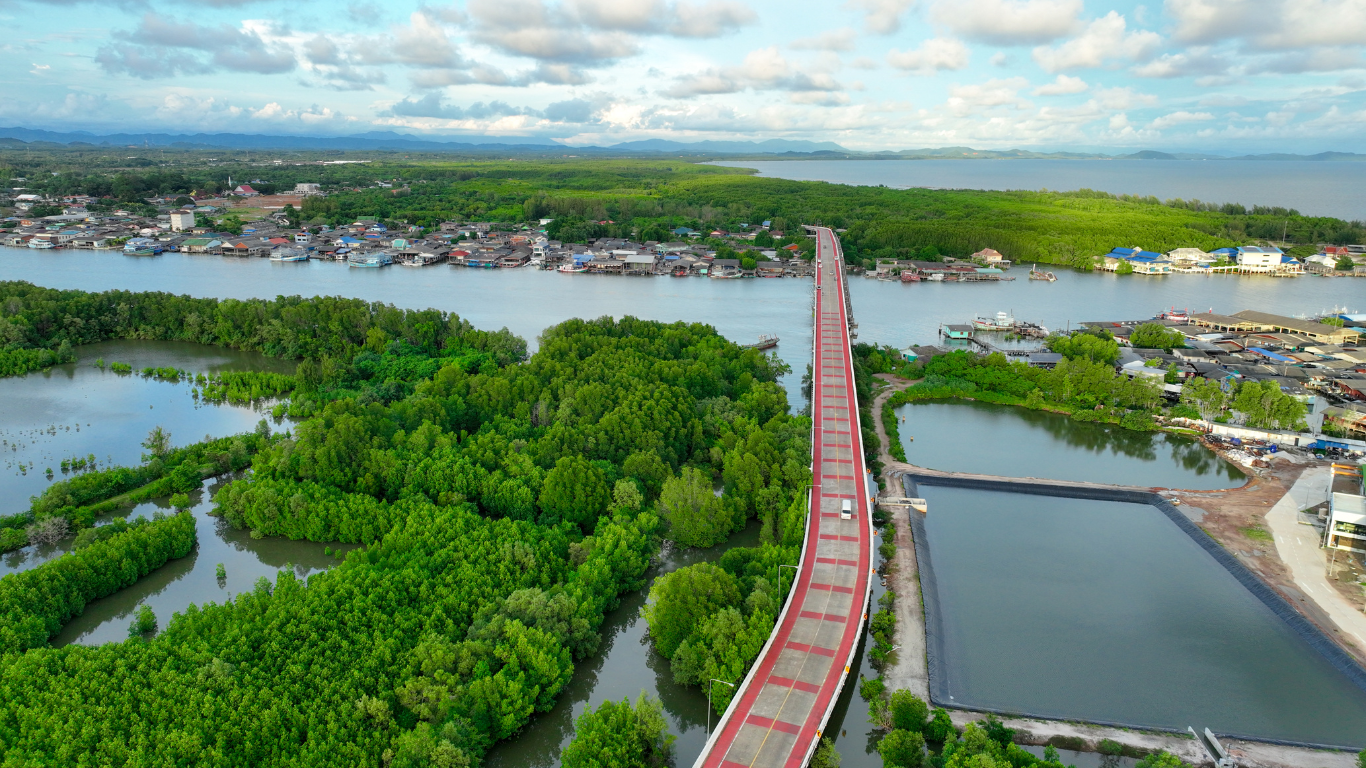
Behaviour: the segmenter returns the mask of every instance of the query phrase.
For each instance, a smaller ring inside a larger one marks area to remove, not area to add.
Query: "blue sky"
[[[833,0],[821,3],[756,0],[469,0],[453,3],[208,0],[103,2],[0,0],[4,81],[0,86],[0,124],[61,130],[249,133],[339,135],[381,130],[430,135],[552,139],[572,146],[651,138],[684,140],[789,138],[836,142],[859,150],[964,145],[983,148],[1110,150],[1140,148],[1242,151],[1366,151],[1366,0],[1181,0],[1106,4],[1081,0]]]

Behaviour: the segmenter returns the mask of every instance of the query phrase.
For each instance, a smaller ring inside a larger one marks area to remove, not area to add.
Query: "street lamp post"
[[[712,709],[711,702],[711,694],[712,686],[708,685],[708,700],[707,715],[706,736],[709,741],[710,734],[710,713]],[[732,683],[717,679],[712,679],[708,682],[715,683],[721,683],[733,688],[737,687]]]
[[[792,568],[797,575],[799,575],[800,570],[797,565],[782,564],[777,565],[777,574],[778,578],[777,587],[780,592],[781,590],[781,569],[785,567],[788,568]]]

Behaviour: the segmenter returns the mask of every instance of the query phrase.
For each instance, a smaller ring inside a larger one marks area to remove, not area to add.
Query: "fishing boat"
[[[1037,265],[1032,265],[1029,275],[1029,280],[1038,280],[1043,281],[1054,282],[1058,279],[1055,274],[1049,271],[1041,271],[1037,269]]]
[[[308,253],[302,249],[284,247],[273,250],[270,256],[270,261],[283,262],[289,262],[308,261]]]
[[[675,269],[671,273],[673,277],[688,277],[690,272],[689,268],[685,267],[680,267]]]
[[[1179,310],[1173,307],[1168,310],[1160,314],[1159,319],[1169,320],[1183,323],[1189,321],[1190,317],[1189,309]]]
[[[392,264],[392,257],[389,253],[381,251],[374,253],[363,253],[354,254],[348,258],[348,266],[356,268],[379,268]]]
[[[576,262],[572,263],[567,263],[562,265],[557,268],[557,271],[561,273],[581,273],[587,271],[587,267],[579,263]]]
[[[28,241],[27,247],[31,249],[52,249],[56,247],[52,240],[35,238]]]
[[[1016,324],[1015,320],[1011,314],[1003,311],[996,314],[994,318],[977,317],[972,321],[972,325],[976,330],[991,331],[1009,331],[1014,329]]]
[[[941,272],[935,272],[925,277],[925,280],[933,282],[941,282],[945,280],[945,275]]]
[[[903,283],[920,282],[922,278],[920,274],[908,270],[902,272],[900,275],[900,281]]]
[[[159,241],[149,238],[132,238],[124,244],[123,251],[126,255],[143,256],[150,256],[155,255],[163,251],[163,246]]]
[[[779,345],[779,336],[772,334],[762,334],[756,343],[745,345],[748,348],[763,350],[770,349]]]

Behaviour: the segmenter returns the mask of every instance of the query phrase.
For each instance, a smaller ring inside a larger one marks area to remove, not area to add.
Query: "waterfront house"
[[[181,243],[179,251],[198,254],[211,253],[217,253],[223,242],[217,238],[209,237],[204,237],[200,238],[190,238]]]
[[[969,325],[950,324],[941,326],[940,334],[950,339],[965,340],[973,338],[973,327]]]
[[[970,259],[975,262],[981,263],[989,267],[996,267],[1002,269],[1007,269],[1011,266],[1012,262],[1004,257],[1001,253],[991,248],[985,248],[970,255]]]
[[[1268,274],[1281,270],[1283,252],[1279,248],[1256,246],[1241,246],[1236,249],[1236,262],[1241,273],[1259,273]]]
[[[761,261],[756,263],[755,275],[762,278],[777,277],[782,277],[784,273],[784,264],[779,261]]]
[[[653,274],[657,256],[653,253],[632,253],[624,256],[625,266],[625,272],[629,274],[646,275]]]
[[[1334,463],[1332,467],[1330,509],[1325,535],[1327,547],[1358,552],[1366,552],[1366,493],[1363,488],[1362,470],[1360,466]],[[1356,414],[1358,420],[1366,414]],[[1351,415],[1347,415],[1347,420],[1354,420]],[[1335,411],[1335,422],[1338,415]]]

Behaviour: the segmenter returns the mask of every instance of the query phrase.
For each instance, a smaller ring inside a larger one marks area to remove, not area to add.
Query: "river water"
[[[1214,731],[1360,748],[1366,746],[1366,693],[1352,685],[1162,513],[1145,505],[922,486],[930,511],[925,520],[941,608],[948,692],[956,703],[1069,719],[1087,719],[1183,730],[1189,725]]]
[[[1164,433],[1142,433],[1099,424],[1078,422],[1065,415],[991,403],[968,401],[933,401],[907,404],[896,409],[902,445],[910,463],[937,470],[1009,476],[1126,484],[1150,487],[1208,490],[1239,487],[1247,480],[1243,472],[1190,438]]]
[[[127,257],[117,252],[59,251],[37,255],[23,249],[0,249],[0,279],[19,279],[57,288],[159,290],[193,295],[244,298],[284,295],[339,295],[415,308],[435,307],[456,313],[482,328],[508,327],[534,347],[543,328],[573,317],[624,316],[709,323],[730,339],[745,343],[766,332],[782,336],[777,353],[794,369],[785,379],[794,408],[803,404],[796,386],[809,361],[811,346],[811,283],[794,279],[727,281],[575,275],[527,270],[470,270],[449,268],[357,270],[326,261],[291,264],[177,254],[148,258]],[[1017,317],[1056,326],[1085,320],[1147,317],[1172,304],[1231,312],[1245,307],[1294,314],[1359,300],[1348,280],[1168,277],[1160,279],[1062,272],[1057,283],[939,284],[906,285],[854,278],[850,287],[860,341],[896,346],[934,342],[939,324],[964,322],[973,316],[1013,308]],[[554,711],[539,717],[514,741],[498,746],[488,759],[499,765],[551,765],[571,734],[573,719],[587,707],[649,691],[662,700],[678,744],[678,765],[689,765],[702,746],[707,704],[697,689],[673,687],[665,660],[651,657],[638,611],[644,591],[626,597],[605,623],[601,653],[582,663]],[[137,603],[150,601],[162,621],[191,602],[222,599],[288,563],[312,569],[327,565],[321,545],[240,536],[211,518],[201,518],[201,544],[197,554],[165,567],[135,587],[92,606],[54,642],[97,642],[121,639]],[[848,768],[880,766],[880,759],[870,751],[867,709],[850,681],[829,725]],[[1074,711],[1090,717],[1091,701],[1109,696],[1111,706],[1117,690],[1102,678],[1058,682],[1054,695],[1075,700]],[[194,427],[178,428],[186,437],[240,431],[255,423],[260,414],[243,412],[241,421],[213,428],[198,419],[212,412],[187,406]],[[1139,463],[1122,456],[1106,461],[1111,482],[1131,483]],[[228,567],[229,584],[220,589],[211,573],[217,561]],[[1278,692],[1268,687],[1246,707],[1270,706]],[[678,567],[710,553],[683,553],[660,567]],[[152,423],[128,429],[127,442],[137,443]],[[1206,627],[1206,644],[1219,646],[1218,627]],[[992,631],[1009,638],[1015,628],[1006,621]],[[874,675],[861,654],[857,662],[863,675]],[[152,412],[171,406],[155,400]],[[1072,634],[1091,629],[1085,621]]]
[[[330,545],[272,537],[253,539],[249,531],[233,529],[226,521],[210,516],[212,494],[231,476],[207,480],[202,490],[190,495],[197,524],[197,543],[187,556],[169,562],[128,588],[89,603],[82,614],[70,620],[51,641],[52,646],[75,644],[94,645],[125,640],[134,611],[144,603],[154,610],[160,627],[165,627],[174,613],[182,612],[191,604],[221,603],[240,593],[251,590],[259,577],[274,581],[280,569],[291,568],[302,578],[341,562],[323,551]],[[29,547],[0,555],[0,576],[30,569],[69,552],[74,538],[70,537],[56,545],[40,548]],[[160,513],[173,514],[166,499],[157,499],[128,508],[98,522],[103,525],[117,516],[132,520]],[[216,572],[218,563],[225,565],[225,580],[218,580]],[[344,552],[356,548],[352,545],[334,544],[330,547]]]
[[[163,366],[199,373],[245,370],[293,371],[294,363],[257,354],[182,342],[142,341],[110,341],[77,348],[78,361],[0,381],[0,455],[4,462],[0,477],[0,516],[27,510],[30,496],[41,494],[52,482],[72,476],[60,469],[62,459],[95,456],[98,467],[140,464],[141,442],[156,425],[170,432],[174,446],[189,444],[208,436],[219,437],[252,430],[265,413],[246,406],[205,404],[192,399],[190,382],[171,383],[96,367],[95,360],[129,363],[135,369]],[[46,478],[45,469],[53,468],[53,480]]]
[[[931,188],[1002,190],[1074,190],[1086,188],[1112,193],[1213,202],[1293,208],[1306,215],[1335,217],[1346,220],[1366,220],[1366,190],[1359,182],[1366,165],[1348,161],[1264,161],[1024,160],[976,160],[927,159],[923,160],[891,160],[727,161],[714,164],[758,169],[760,176],[865,186],[882,185],[894,188],[926,187]]]
[[[647,623],[640,613],[655,577],[701,562],[714,561],[731,548],[758,546],[761,525],[753,520],[745,529],[731,536],[724,544],[707,549],[669,550],[649,572],[646,587],[621,596],[620,606],[606,616],[600,632],[602,639],[598,654],[577,664],[572,679],[561,692],[552,711],[538,715],[519,736],[495,746],[484,763],[491,768],[550,768],[559,764],[559,754],[572,739],[574,722],[586,709],[596,709],[603,701],[628,699],[634,702],[643,690],[661,702],[675,742],[676,766],[690,766],[706,743],[708,700],[700,687],[675,685],[668,660],[651,650]],[[709,721],[713,727],[718,717],[713,713]]]

